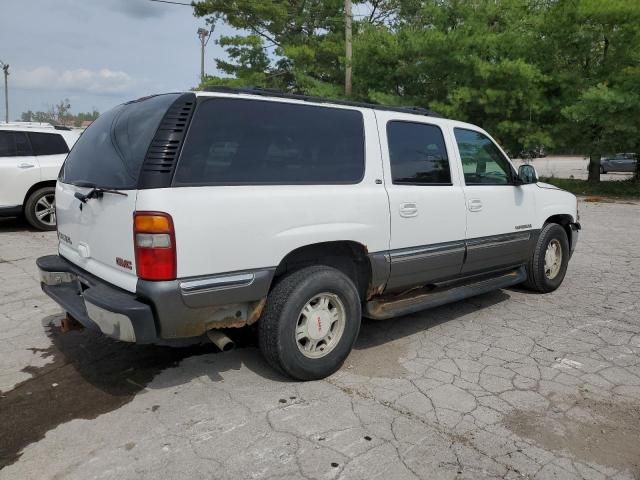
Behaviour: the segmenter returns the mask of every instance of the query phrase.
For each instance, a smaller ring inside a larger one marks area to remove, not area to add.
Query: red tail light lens
[[[174,280],[177,275],[176,258],[175,235],[172,218],[169,214],[161,212],[134,212],[134,240],[137,276],[142,279],[158,281],[165,280]]]

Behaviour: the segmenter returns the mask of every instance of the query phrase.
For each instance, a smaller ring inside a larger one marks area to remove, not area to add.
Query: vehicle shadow
[[[0,220],[0,233],[10,233],[27,231],[30,232],[40,232],[40,231],[30,226],[27,222],[23,217],[2,217]]]

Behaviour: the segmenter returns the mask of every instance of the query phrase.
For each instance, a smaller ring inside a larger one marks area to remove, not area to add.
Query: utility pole
[[[211,35],[213,31],[213,24],[210,31],[203,28],[198,28],[197,33],[200,40],[201,46],[201,83],[204,82],[205,77],[204,64],[205,52],[205,48]]]
[[[351,96],[352,90],[352,0],[345,0],[345,45],[346,49],[345,54],[345,96]]]
[[[9,119],[8,86],[9,64],[5,64],[4,62],[0,60],[0,67],[2,68],[4,76],[5,98],[5,119],[6,123],[9,123]]]

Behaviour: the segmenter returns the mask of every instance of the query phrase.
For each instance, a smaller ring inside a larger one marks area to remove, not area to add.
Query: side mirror
[[[519,167],[518,172],[518,176],[521,184],[530,184],[538,182],[538,176],[536,170],[534,166],[529,164],[524,164]]]

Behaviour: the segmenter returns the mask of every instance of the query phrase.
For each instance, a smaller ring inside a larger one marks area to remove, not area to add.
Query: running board
[[[365,317],[377,320],[384,320],[403,315],[414,313],[418,311],[439,306],[492,291],[497,289],[506,288],[524,282],[526,278],[526,272],[524,266],[490,278],[485,278],[462,285],[436,288],[423,288],[411,291],[404,294],[379,298],[366,302],[363,313]]]

